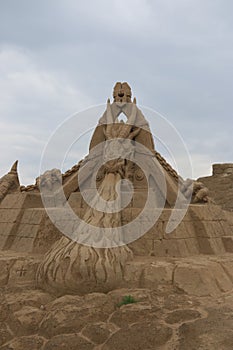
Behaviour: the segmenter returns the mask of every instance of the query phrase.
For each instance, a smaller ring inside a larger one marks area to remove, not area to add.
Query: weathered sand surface
[[[138,258],[127,266],[125,278],[125,287],[106,293],[90,293],[83,296],[73,295],[66,295],[58,298],[35,288],[34,272],[42,256],[27,256],[9,252],[2,252],[0,260],[1,271],[0,308],[0,350],[20,350],[33,349],[50,350],[54,349],[65,350],[127,350],[170,349],[174,350],[201,349],[206,350],[233,349],[233,255],[215,256],[198,256],[186,258]],[[124,295],[132,295],[137,302],[119,307],[119,303]]]

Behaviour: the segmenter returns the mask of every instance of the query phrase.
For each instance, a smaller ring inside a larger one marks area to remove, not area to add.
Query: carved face
[[[130,86],[125,82],[124,83],[118,82],[115,85],[113,92],[114,102],[131,102],[131,95],[132,95]]]

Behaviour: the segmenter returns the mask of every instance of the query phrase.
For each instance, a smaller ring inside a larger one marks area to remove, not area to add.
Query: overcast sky
[[[22,184],[34,183],[34,179],[38,176],[41,154],[51,134],[69,115],[94,105],[104,103],[112,93],[112,88],[116,81],[128,81],[140,105],[149,107],[165,116],[177,129],[185,143],[192,159],[194,177],[209,175],[211,171],[211,164],[219,162],[233,162],[232,137],[233,133],[232,114],[233,92],[233,2],[229,0],[99,0],[92,1],[66,0],[8,0],[0,2],[0,142],[0,176],[7,172],[14,161],[19,158],[19,171]],[[69,161],[77,162],[86,154],[90,135],[80,143],[80,148],[73,153]],[[156,125],[152,131],[156,137]],[[101,115],[96,115],[97,122]],[[85,119],[79,122],[85,124]]]

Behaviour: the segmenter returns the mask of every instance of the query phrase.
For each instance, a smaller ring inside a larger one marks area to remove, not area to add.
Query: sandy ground
[[[20,255],[12,262],[14,255],[5,253],[0,260],[1,265],[0,312],[0,350],[56,350],[147,350],[151,349],[182,350],[214,350],[233,349],[233,298],[232,283],[233,279],[230,274],[224,274],[217,270],[214,264],[219,259],[216,266],[230,267],[232,255],[226,256],[220,258],[209,256],[179,260],[181,266],[177,266],[178,259],[171,259],[167,261],[154,259],[154,265],[159,266],[159,270],[152,270],[145,281],[151,280],[157,276],[152,284],[147,283],[147,287],[133,288],[122,288],[106,293],[90,293],[83,296],[67,295],[58,298],[43,291],[36,289],[32,282],[34,269],[39,260]],[[170,266],[175,263],[175,269],[172,273],[172,281],[164,279],[159,280],[159,273],[166,263]],[[136,302],[120,306],[123,296],[131,295]],[[179,270],[184,280],[178,278],[179,274],[175,275]],[[20,262],[28,263],[23,270]],[[13,271],[7,277],[3,278],[7,271]],[[18,269],[16,275],[13,266]],[[215,268],[217,276],[213,275]],[[206,265],[205,273],[202,269]],[[27,267],[29,272],[27,277]],[[8,267],[4,265],[3,260]]]

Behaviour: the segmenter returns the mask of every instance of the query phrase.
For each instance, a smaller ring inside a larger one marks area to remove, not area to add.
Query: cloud
[[[34,177],[38,176],[39,166],[39,162],[42,151],[51,133],[67,116],[77,110],[81,109],[90,104],[90,99],[85,96],[67,81],[64,80],[48,71],[40,70],[32,60],[29,54],[13,48],[5,48],[0,53],[0,59],[1,75],[0,82],[1,100],[0,111],[1,119],[0,123],[1,131],[0,145],[1,153],[1,171],[6,172],[12,162],[16,159],[20,159],[20,173],[23,181],[33,181]],[[25,175],[25,168],[30,171]]]
[[[0,148],[1,152],[0,165],[1,174],[5,173],[15,158],[19,158],[22,183],[33,182],[37,175],[39,162],[43,148],[52,132],[67,116],[88,106],[105,102],[110,95],[115,81],[129,81],[139,104],[150,107],[161,113],[178,129],[192,157],[195,177],[210,174],[211,162],[233,161],[232,138],[233,129],[232,118],[233,62],[233,26],[231,16],[233,9],[233,3],[228,0],[176,0],[121,0],[73,1],[56,0],[35,2],[10,0],[0,4],[0,88],[1,98],[0,111],[1,129]],[[81,144],[80,156],[87,147],[87,140]],[[156,127],[153,123],[153,134],[156,134]],[[96,123],[100,116],[96,114]],[[74,153],[70,160],[76,158]]]

